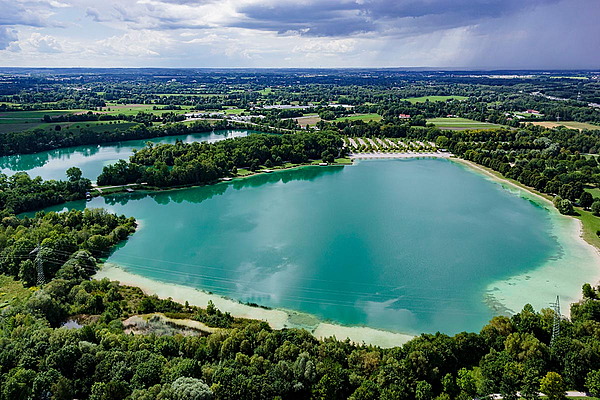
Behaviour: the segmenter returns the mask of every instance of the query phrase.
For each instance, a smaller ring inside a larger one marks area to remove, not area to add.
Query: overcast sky
[[[600,0],[126,0],[0,0],[0,66],[171,67],[431,67],[505,69],[528,68],[553,69],[581,68],[600,69]]]

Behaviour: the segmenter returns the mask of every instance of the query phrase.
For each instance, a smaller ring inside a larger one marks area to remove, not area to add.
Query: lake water
[[[87,145],[58,149],[31,154],[24,154],[0,157],[0,172],[11,175],[18,171],[26,171],[31,177],[40,176],[45,180],[53,179],[60,180],[66,180],[65,171],[69,168],[75,166],[82,170],[83,176],[95,181],[102,171],[103,167],[114,163],[120,159],[128,159],[133,154],[132,149],[142,149],[148,141],[157,144],[174,143],[178,140],[185,142],[212,142],[237,137],[246,136],[255,131],[241,130],[223,130],[212,132],[155,138],[108,143],[98,146],[91,146]]]
[[[137,218],[140,224],[139,230],[107,259],[128,271],[161,281],[189,285],[246,302],[307,312],[325,320],[407,333],[477,331],[494,315],[484,300],[486,286],[537,267],[562,252],[557,238],[551,234],[552,222],[547,210],[508,191],[451,161],[438,159],[365,161],[345,168],[313,167],[261,175],[218,185],[153,193],[135,192],[67,204],[71,208],[98,207]],[[65,206],[50,208],[58,211]]]

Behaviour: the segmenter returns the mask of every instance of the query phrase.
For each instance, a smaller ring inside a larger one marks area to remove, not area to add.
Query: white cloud
[[[142,57],[146,56],[155,57],[160,56],[166,48],[173,44],[173,40],[166,34],[161,32],[144,30],[142,31],[131,31],[120,36],[115,36],[94,42],[89,51],[92,53],[104,56],[113,56],[125,58],[134,57]]]
[[[600,3],[596,0],[472,0],[360,0],[110,0],[0,0],[0,48],[5,62],[28,66],[31,62],[99,66],[173,66],[184,67],[209,66],[262,67],[385,67],[402,66],[515,68],[540,67],[576,68],[580,66],[591,67],[600,65]],[[81,21],[83,28],[71,21]]]
[[[63,50],[61,45],[55,37],[48,35],[43,35],[37,32],[35,32],[28,38],[22,43],[24,47],[37,52],[42,53],[61,53]]]

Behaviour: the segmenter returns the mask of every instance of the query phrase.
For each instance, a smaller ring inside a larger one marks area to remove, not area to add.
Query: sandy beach
[[[387,348],[401,345],[412,339],[413,335],[385,331],[359,326],[345,326],[323,322],[311,315],[294,311],[281,309],[265,309],[257,307],[252,307],[227,298],[187,286],[154,280],[135,274],[126,271],[114,264],[106,263],[97,273],[94,277],[99,280],[105,278],[118,281],[122,284],[139,287],[147,294],[156,295],[162,298],[171,298],[175,301],[182,303],[189,302],[189,304],[205,308],[210,299],[222,311],[231,313],[235,317],[247,318],[265,321],[274,329],[293,328],[306,329],[320,339],[333,336],[341,340],[348,338],[353,342],[358,344],[365,343]]]

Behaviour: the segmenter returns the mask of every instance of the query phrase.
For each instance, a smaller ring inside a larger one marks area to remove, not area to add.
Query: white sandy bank
[[[383,331],[366,327],[345,326],[322,322],[307,314],[279,309],[265,309],[257,307],[252,307],[218,295],[212,294],[187,286],[157,281],[125,271],[114,264],[107,263],[95,275],[96,279],[107,278],[118,281],[122,284],[139,287],[147,294],[155,294],[162,298],[170,298],[183,304],[188,301],[190,305],[205,307],[211,299],[216,307],[222,311],[231,313],[235,317],[247,318],[265,321],[274,329],[291,328],[301,328],[306,329],[320,339],[333,336],[340,340],[348,338],[353,342],[370,344],[386,348],[401,345],[415,336],[405,334]]]

